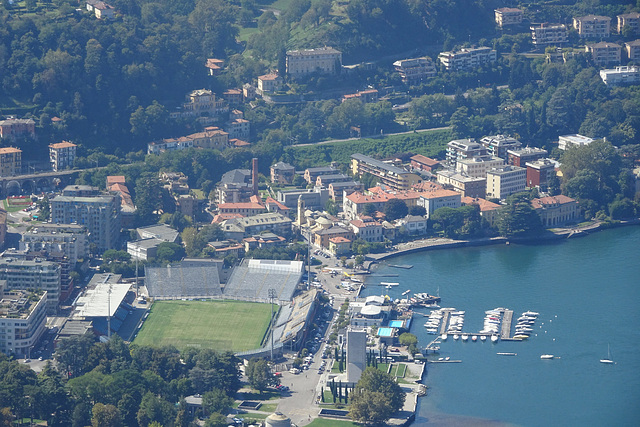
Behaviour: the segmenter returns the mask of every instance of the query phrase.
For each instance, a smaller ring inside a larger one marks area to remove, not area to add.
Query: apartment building
[[[508,158],[507,151],[512,150],[518,149],[522,146],[521,142],[514,138],[509,136],[501,135],[496,135],[494,136],[486,136],[480,139],[480,143],[487,148],[487,154],[504,159]]]
[[[487,183],[486,190],[486,194],[487,198],[492,198],[503,199],[512,194],[526,190],[526,168],[514,166],[505,166],[505,167],[488,171],[486,178]]]
[[[35,121],[31,119],[22,119],[11,118],[4,120],[0,120],[0,139],[3,140],[13,141],[21,137],[28,137],[34,139],[35,137]]]
[[[372,158],[358,153],[351,155],[351,168],[354,176],[362,177],[366,173],[370,174],[378,178],[378,182],[389,189],[396,191],[405,191],[410,189],[414,185],[423,181],[419,176],[396,166]]]
[[[418,154],[410,157],[410,164],[412,168],[427,172],[433,172],[441,167],[441,163],[434,159],[427,157],[423,155]]]
[[[366,205],[372,205],[377,210],[382,212],[387,203],[393,199],[402,200],[408,207],[417,206],[420,197],[422,193],[417,191],[402,191],[390,192],[384,191],[378,187],[371,187],[369,193],[365,194],[359,191],[354,192],[343,198],[343,212],[348,219],[355,219],[359,217],[363,214]]]
[[[318,176],[325,175],[330,175],[335,174],[341,172],[333,166],[322,166],[320,167],[314,167],[305,169],[304,176],[305,181],[310,184],[315,184]]]
[[[522,9],[505,7],[506,8],[499,8],[494,10],[495,21],[500,28],[511,25],[516,25],[522,23],[524,14]]]
[[[603,42],[585,45],[585,51],[591,55],[592,60],[596,65],[603,66],[614,64],[620,64],[621,60],[621,53],[622,49],[621,46],[615,43]]]
[[[436,75],[436,68],[432,59],[428,57],[420,57],[418,58],[406,59],[395,61],[393,64],[395,70],[401,77],[403,82],[407,84],[416,83]]]
[[[438,57],[440,61],[448,71],[453,71],[474,70],[483,65],[488,63],[495,62],[497,58],[497,51],[488,47],[479,47],[477,48],[463,48],[457,51],[441,52]]]
[[[53,170],[56,171],[72,168],[75,161],[77,145],[67,141],[62,141],[62,142],[49,145],[49,153],[50,163]]]
[[[384,228],[381,223],[370,217],[362,216],[361,218],[350,221],[350,225],[352,229],[356,239],[362,239],[369,243],[378,242],[384,242]]]
[[[342,53],[339,51],[330,47],[325,47],[321,48],[286,51],[286,73],[293,77],[298,77],[313,73],[330,74],[336,74],[342,66]]]
[[[532,37],[532,43],[537,47],[545,47],[549,45],[554,45],[559,46],[568,43],[568,30],[565,24],[553,24],[544,23],[530,26]]]
[[[6,355],[21,358],[26,358],[30,356],[31,348],[35,346],[46,330],[47,300],[48,296],[46,291],[38,290],[14,290],[4,289],[4,282],[0,287],[0,351]]]
[[[221,227],[226,239],[230,239],[240,241],[245,237],[261,234],[264,231],[269,231],[278,235],[287,237],[291,234],[292,228],[292,220],[284,215],[277,213],[263,213],[254,216],[239,218],[233,218],[222,222]]]
[[[630,12],[632,13],[622,14],[617,16],[617,31],[621,34],[624,28],[627,27],[631,29],[635,34],[640,34],[640,12]]]
[[[83,225],[61,224],[48,224],[44,223],[34,227],[25,231],[22,235],[19,245],[19,251],[36,252],[36,251],[57,252],[62,252],[69,261],[72,267],[80,260],[85,260],[90,256],[89,245],[89,240],[87,228]]]
[[[484,198],[485,196],[487,178],[472,177],[450,170],[437,171],[437,182],[442,185],[450,188],[455,191],[460,192],[462,196]]]
[[[539,159],[547,156],[548,152],[547,150],[535,147],[526,147],[519,149],[511,150],[507,150],[507,164],[517,166],[524,167],[527,162],[532,162]]]
[[[426,217],[429,218],[438,209],[442,208],[442,207],[457,208],[461,206],[461,193],[456,191],[443,189],[422,193],[417,204],[424,207],[426,211]]]
[[[527,187],[536,187],[548,185],[549,181],[556,173],[555,169],[556,167],[556,163],[548,159],[541,159],[526,163]]]
[[[119,244],[119,235],[121,228],[120,207],[121,209],[120,197],[116,194],[101,193],[97,187],[83,186],[67,186],[61,194],[50,200],[52,224],[71,224],[84,225],[88,230],[90,244],[95,245],[96,252],[101,253],[109,249],[116,249]]]
[[[12,176],[19,175],[22,171],[22,164],[21,160],[22,150],[12,147],[4,147],[0,149],[0,177]]]
[[[486,147],[472,138],[469,139],[453,140],[447,144],[446,157],[447,164],[451,167],[455,167],[457,161],[459,160],[481,156],[486,156],[488,153]]]
[[[640,39],[628,42],[626,42],[624,46],[627,58],[631,61],[636,61],[640,60]]]
[[[274,73],[270,73],[268,74],[262,75],[257,78],[257,93],[261,95],[267,93],[277,92],[281,89],[282,85],[282,78],[278,74]]]
[[[284,184],[291,184],[294,178],[295,174],[295,167],[287,163],[281,161],[274,164],[270,167],[270,172],[271,182],[275,183]]]
[[[0,259],[0,281],[6,281],[6,290],[21,290],[32,289],[46,291],[46,310],[48,315],[56,315],[60,299],[61,287],[61,266],[57,263],[39,259],[31,260],[21,260],[2,256]]]
[[[149,143],[147,153],[150,154],[160,154],[167,151],[175,151],[184,150],[190,148],[217,149],[221,151],[229,147],[230,133],[226,132],[218,127],[214,126],[206,126],[203,132],[199,132],[188,135],[175,138],[167,138]]]
[[[588,15],[586,16],[573,18],[573,26],[578,32],[580,38],[597,39],[604,39],[610,36],[611,17],[592,15]]]
[[[480,156],[458,160],[456,164],[456,172],[473,177],[486,178],[486,172],[494,168],[499,168],[505,165],[505,160],[501,158],[487,155],[488,156]]]
[[[604,83],[609,86],[620,86],[640,84],[640,67],[636,66],[623,66],[610,69],[600,70],[600,76]]]

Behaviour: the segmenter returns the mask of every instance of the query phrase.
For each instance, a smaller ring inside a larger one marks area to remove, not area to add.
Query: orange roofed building
[[[479,207],[481,216],[487,220],[492,227],[497,219],[499,204],[494,203],[482,198],[475,198],[466,196],[462,196],[461,201],[462,205],[478,205]]]
[[[578,221],[580,209],[576,200],[563,195],[559,195],[539,198],[531,200],[531,205],[540,217],[544,227],[548,227],[559,226]]]
[[[358,191],[352,193],[346,196],[343,201],[343,210],[348,219],[358,219],[364,210],[364,206],[368,204],[373,204],[376,210],[383,211],[386,204],[389,200],[396,199],[404,201],[408,207],[416,206],[422,193],[414,190],[389,192],[385,191],[379,187],[373,187],[369,189],[369,195]]]

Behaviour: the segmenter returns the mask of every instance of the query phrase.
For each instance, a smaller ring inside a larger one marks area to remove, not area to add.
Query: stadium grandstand
[[[269,302],[269,289],[275,289],[276,300],[283,302],[290,302],[296,289],[302,278],[303,266],[303,261],[245,259],[241,264],[234,269],[224,289],[224,297],[250,301]]]
[[[211,259],[184,259],[181,263],[159,267],[145,267],[145,283],[150,297],[157,299],[206,298],[218,298],[222,296],[220,280],[220,272],[222,268],[222,261]]]

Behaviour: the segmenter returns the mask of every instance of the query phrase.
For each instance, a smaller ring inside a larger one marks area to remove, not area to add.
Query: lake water
[[[371,276],[366,283],[399,282],[400,286],[388,290],[377,286],[368,286],[361,295],[385,294],[398,299],[403,291],[438,293],[442,298],[441,306],[466,310],[464,332],[476,332],[483,328],[484,311],[501,306],[514,310],[514,321],[526,310],[540,312],[531,339],[520,342],[463,342],[449,339],[442,343],[439,357],[450,357],[463,363],[430,364],[424,382],[429,388],[428,395],[420,399],[415,425],[464,425],[581,426],[640,426],[640,227],[624,227],[600,232],[584,237],[537,245],[503,245],[430,251],[393,258],[389,263],[415,265],[409,270],[391,268],[384,262],[373,272],[399,274],[397,278]],[[435,337],[424,329],[425,318],[416,314],[411,329],[423,347]],[[599,359],[606,357],[608,343],[615,365],[599,364]],[[561,357],[553,360],[540,360],[542,353]],[[496,352],[516,352],[516,357],[500,356]]]

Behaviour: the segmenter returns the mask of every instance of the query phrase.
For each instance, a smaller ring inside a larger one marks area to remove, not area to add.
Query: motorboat
[[[475,335],[474,334],[471,338],[473,342],[477,341],[478,337]]]
[[[523,315],[528,316],[532,316],[536,317],[539,316],[539,313],[530,311],[527,311],[523,313]]]
[[[548,354],[544,354],[539,357],[542,359],[554,359],[554,355]]]
[[[446,341],[448,337],[448,336],[445,332],[443,335],[442,333],[440,337],[442,341]]]
[[[486,335],[481,335],[483,336],[480,336],[481,341],[486,341],[487,338]]]
[[[467,341],[469,337],[468,334],[462,334],[461,338],[463,341]]]
[[[499,352],[495,354],[498,354],[496,355],[507,356],[517,356],[517,353],[507,352]]]
[[[491,341],[495,343],[496,342],[498,341],[499,337],[496,335],[492,335],[491,337]]]
[[[522,340],[530,338],[529,337],[529,335],[519,334],[517,335],[516,335],[512,338]]]
[[[454,334],[453,337],[454,340],[458,340],[459,339],[459,335],[458,334]]]

